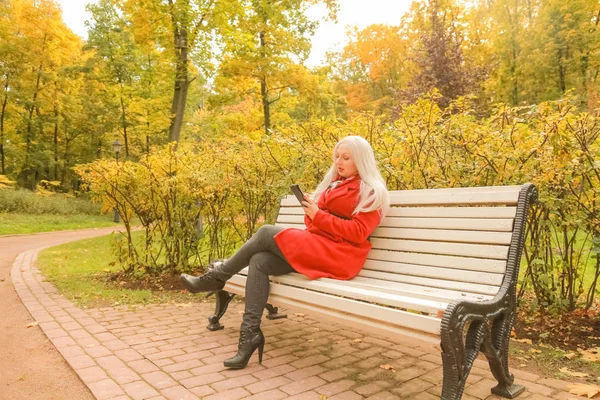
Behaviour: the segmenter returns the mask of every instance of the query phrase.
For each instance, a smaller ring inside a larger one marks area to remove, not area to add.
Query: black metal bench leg
[[[264,308],[268,311],[267,318],[268,319],[273,320],[283,318],[287,318],[287,314],[279,314],[278,312],[278,308],[273,306],[273,305],[267,303]]]
[[[466,380],[479,351],[479,346],[483,333],[481,321],[473,321],[468,325],[466,338],[463,344],[463,333],[466,321],[461,321],[455,321],[456,323],[452,329],[442,329],[441,339],[443,370],[442,400],[461,400]]]
[[[506,398],[513,399],[525,390],[523,386],[514,383],[514,376],[509,372],[508,365],[508,351],[510,336],[510,332],[512,325],[512,316],[501,315],[495,319],[491,328],[491,332],[482,345],[482,352],[486,355],[492,372],[499,384],[491,389],[492,393]]]
[[[208,318],[209,323],[206,328],[211,331],[219,330],[225,328],[219,321],[226,311],[230,302],[235,295],[224,290],[217,292],[216,295],[215,314],[209,317]]]

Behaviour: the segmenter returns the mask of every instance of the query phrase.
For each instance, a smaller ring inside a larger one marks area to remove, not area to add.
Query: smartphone
[[[293,193],[301,205],[303,201],[305,201],[303,193],[298,184],[294,184],[290,186],[290,187]]]

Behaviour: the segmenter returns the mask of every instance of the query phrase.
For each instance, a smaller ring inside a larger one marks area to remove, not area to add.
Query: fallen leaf
[[[314,339],[310,339],[308,340],[306,341],[308,342],[314,342]]]
[[[542,353],[542,351],[538,349],[532,348],[528,351],[531,353]]]
[[[582,396],[586,396],[590,398],[596,397],[600,392],[600,387],[593,385],[582,384],[576,383],[578,384],[569,385],[569,392],[576,395]]]
[[[575,377],[581,377],[581,378],[590,376],[588,375],[590,374],[573,371],[570,371],[567,367],[562,367],[564,368],[560,368],[559,371],[568,375]]]
[[[528,344],[532,345],[532,340],[530,339],[513,339],[517,342]]]
[[[570,360],[574,359],[576,356],[576,354],[574,353],[568,353],[564,355],[564,357]]]
[[[395,372],[395,370],[393,366],[392,365],[384,364],[382,365],[381,365],[378,367],[385,370],[389,370]]]
[[[30,328],[36,326],[40,325],[39,324],[39,322],[35,321],[31,323],[27,325],[26,324],[26,328]]]
[[[355,343],[360,343],[363,341],[359,338],[355,339],[352,341]]]
[[[592,348],[580,351],[581,357],[584,360],[589,361],[596,362],[600,361],[600,347],[595,347],[597,348]]]
[[[327,396],[323,394],[320,394],[319,396],[319,400],[326,400],[327,398]]]

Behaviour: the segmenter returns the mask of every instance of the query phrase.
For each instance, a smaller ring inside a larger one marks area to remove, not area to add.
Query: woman
[[[305,215],[304,220],[307,229],[285,228],[269,225],[264,226],[229,259],[215,262],[207,273],[199,277],[182,274],[180,279],[189,291],[195,293],[221,290],[228,279],[245,267],[249,266],[245,292],[245,311],[240,330],[240,337],[237,355],[224,361],[224,366],[237,369],[245,367],[254,351],[258,348],[260,363],[265,340],[260,328],[262,314],[269,295],[269,275],[280,275],[296,271],[312,279],[324,277],[346,280],[354,277],[362,269],[371,248],[368,238],[389,208],[389,196],[383,179],[378,169],[372,148],[366,140],[358,136],[348,136],[337,143],[333,152],[333,164],[314,193],[314,200],[307,195],[302,203]]]

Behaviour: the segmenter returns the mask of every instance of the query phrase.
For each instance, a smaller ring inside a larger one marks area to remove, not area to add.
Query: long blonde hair
[[[332,157],[333,161],[332,165],[321,182],[317,187],[313,195],[316,202],[334,180],[337,175],[337,169],[335,159],[336,152],[340,145],[344,144],[348,147],[350,155],[357,169],[361,180],[359,201],[352,214],[380,210],[382,217],[386,215],[390,204],[389,194],[384,180],[378,168],[373,150],[368,142],[363,138],[359,136],[347,136],[339,141],[334,147]]]

